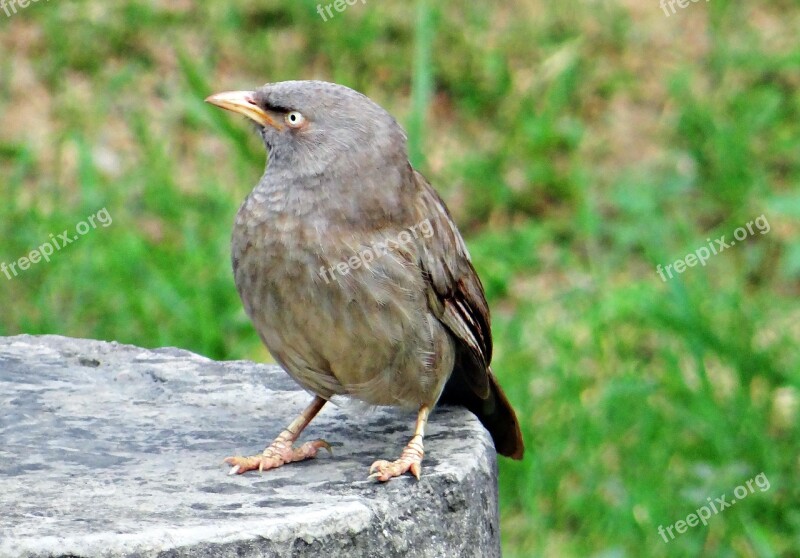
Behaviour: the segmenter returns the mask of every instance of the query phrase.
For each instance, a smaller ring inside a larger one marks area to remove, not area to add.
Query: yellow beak
[[[257,105],[252,91],[229,91],[212,95],[206,98],[205,101],[224,109],[239,113],[251,119],[262,126],[270,126],[278,130],[282,128],[270,115]]]

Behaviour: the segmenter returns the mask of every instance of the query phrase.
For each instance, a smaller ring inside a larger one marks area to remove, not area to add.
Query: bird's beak
[[[231,111],[239,113],[251,119],[262,126],[270,126],[276,129],[280,130],[281,126],[274,120],[270,116],[270,115],[257,105],[252,91],[230,91],[216,94],[210,96],[205,99],[206,102]]]

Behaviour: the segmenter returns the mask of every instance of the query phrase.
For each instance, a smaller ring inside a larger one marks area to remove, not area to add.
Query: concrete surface
[[[378,409],[364,414],[328,404],[300,440],[324,438],[334,445],[334,458],[323,451],[318,458],[263,473],[228,476],[221,459],[229,455],[259,453],[310,400],[280,368],[246,362],[217,362],[174,348],[151,350],[118,344],[50,336],[0,337],[0,557],[82,556],[237,557],[273,556],[288,557],[441,557],[462,556],[486,558],[500,556],[495,453],[487,435],[473,415],[462,409],[438,409],[429,424],[421,482],[409,476],[382,485],[367,479],[369,465],[377,458],[395,459],[413,431],[414,413]]]

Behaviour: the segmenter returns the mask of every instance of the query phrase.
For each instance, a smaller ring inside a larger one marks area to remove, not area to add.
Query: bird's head
[[[356,168],[365,165],[378,167],[407,160],[405,133],[391,115],[364,95],[342,85],[319,81],[287,81],[267,84],[253,91],[230,91],[209,96],[206,101],[219,107],[245,115],[255,122],[269,153],[269,166],[277,171],[290,171],[296,175],[318,175],[335,170],[338,166]]]

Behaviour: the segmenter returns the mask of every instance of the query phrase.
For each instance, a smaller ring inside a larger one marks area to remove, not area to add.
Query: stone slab
[[[395,459],[413,431],[414,414],[388,408],[364,412],[328,404],[301,439],[325,438],[334,446],[334,454],[264,472],[230,477],[222,460],[226,455],[259,453],[311,399],[280,368],[248,362],[217,362],[174,348],[151,350],[120,344],[58,336],[0,337],[0,557],[213,557],[463,556],[489,558],[500,555],[495,451],[486,432],[472,414],[459,408],[437,408],[429,424],[421,482],[408,475],[383,485],[367,479],[369,465],[377,458]]]

